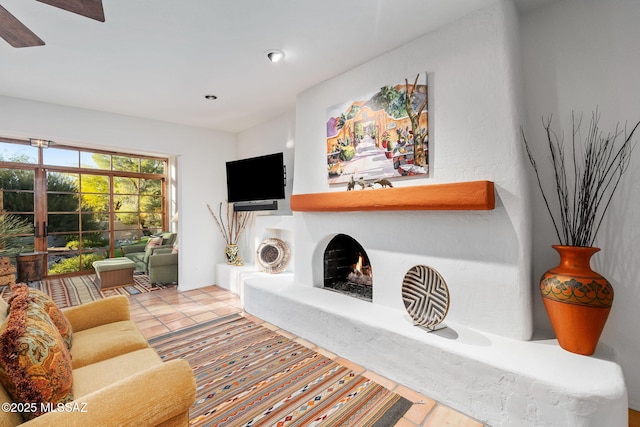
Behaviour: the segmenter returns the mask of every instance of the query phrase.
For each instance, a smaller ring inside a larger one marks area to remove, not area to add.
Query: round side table
[[[27,283],[41,280],[43,275],[44,256],[47,254],[43,252],[35,252],[31,253],[22,253],[16,256],[17,268],[17,282],[25,282]]]

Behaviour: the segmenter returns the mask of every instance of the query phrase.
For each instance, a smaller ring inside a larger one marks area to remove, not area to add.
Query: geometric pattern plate
[[[405,307],[410,316],[416,324],[430,329],[434,328],[444,320],[449,308],[449,291],[445,282],[438,272],[430,267],[422,265],[418,265],[411,268],[406,274],[403,280],[402,289],[402,296]]]
[[[269,238],[262,242],[257,249],[257,259],[262,271],[269,273],[279,273],[285,270],[290,258],[290,250],[288,245],[282,240],[275,238]]]

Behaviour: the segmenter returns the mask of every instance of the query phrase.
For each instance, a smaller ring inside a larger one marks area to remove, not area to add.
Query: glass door
[[[109,212],[108,214],[110,181],[108,176],[68,172],[48,171],[46,175],[46,203],[47,209],[46,220],[42,225],[46,239],[49,264],[49,274],[65,274],[91,270],[93,261],[106,258],[109,254],[110,240]]]

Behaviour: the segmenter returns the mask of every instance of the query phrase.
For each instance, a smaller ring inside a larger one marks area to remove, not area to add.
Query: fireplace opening
[[[364,249],[356,240],[349,236],[344,234],[338,234],[330,241],[325,250],[324,255],[324,288],[364,300],[371,302],[373,291],[373,278],[371,265],[368,257]]]

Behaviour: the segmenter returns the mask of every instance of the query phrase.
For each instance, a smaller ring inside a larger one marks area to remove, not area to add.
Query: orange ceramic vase
[[[559,253],[561,259],[559,265],[547,271],[541,278],[540,288],[544,304],[560,346],[564,349],[571,352],[586,355],[590,355],[594,353],[611,308],[614,294],[611,284],[602,276],[590,268],[590,259],[600,248],[553,245],[552,247]]]

